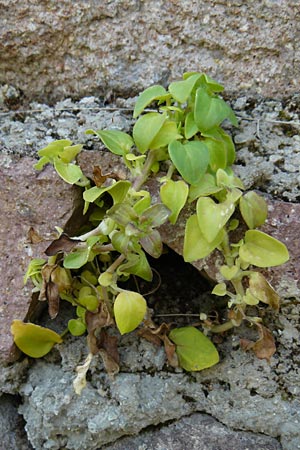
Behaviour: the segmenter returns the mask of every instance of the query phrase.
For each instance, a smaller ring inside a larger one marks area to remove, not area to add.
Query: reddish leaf
[[[111,326],[114,322],[110,314],[106,305],[102,302],[100,305],[97,313],[87,311],[85,315],[85,319],[87,327],[88,333],[88,343],[90,350],[92,354],[96,354],[99,352],[98,339],[98,332],[104,327]]]

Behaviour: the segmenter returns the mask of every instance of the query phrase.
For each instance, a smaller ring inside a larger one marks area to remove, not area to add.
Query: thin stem
[[[125,260],[125,256],[124,254],[120,254],[116,260],[110,265],[106,271],[108,273],[114,273],[114,272],[119,265]]]
[[[135,191],[139,191],[142,185],[143,185],[147,178],[150,172],[152,166],[155,161],[156,156],[154,150],[150,150],[147,156],[142,172],[135,180],[132,187]]]

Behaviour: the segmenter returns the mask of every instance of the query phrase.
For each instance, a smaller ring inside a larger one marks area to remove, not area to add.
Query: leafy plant
[[[64,300],[74,306],[76,317],[68,322],[68,331],[77,337],[87,332],[90,354],[100,353],[108,371],[115,374],[118,370],[117,338],[106,330],[116,325],[121,334],[128,333],[139,327],[139,334],[153,342],[163,342],[170,366],[180,365],[187,370],[200,370],[216,364],[219,358],[216,348],[205,334],[223,332],[246,321],[252,326],[257,326],[260,337],[258,346],[252,345],[252,349],[263,348],[267,337],[269,345],[270,333],[262,332],[261,318],[248,313],[248,306],[263,303],[277,310],[279,306],[279,297],[261,273],[254,270],[254,266],[263,268],[284,264],[288,259],[288,252],[284,244],[257,229],[267,219],[267,206],[264,199],[254,192],[245,193],[241,180],[236,177],[231,167],[235,159],[235,149],[231,137],[220,127],[225,119],[237,126],[237,119],[230,107],[219,95],[224,88],[205,74],[192,72],[184,74],[182,80],[170,84],[168,90],[158,85],[152,86],[141,93],[137,100],[133,115],[136,121],[131,135],[115,130],[87,130],[88,134],[96,135],[109,151],[121,158],[128,171],[128,177],[125,181],[114,174],[103,174],[100,167],[94,167],[94,179],[88,179],[74,160],[82,147],[67,140],[56,141],[39,151],[40,160],[35,166],[39,171],[46,164],[52,164],[61,178],[82,188],[84,204],[83,213],[88,216],[88,224],[74,236],[70,237],[63,233],[45,250],[49,260],[32,260],[24,280],[32,279],[35,291],[39,291],[39,300],[48,300],[50,317],[55,317],[59,311],[59,301]],[[220,324],[200,314],[204,334],[195,327],[172,328],[167,324],[156,326],[151,320],[145,299],[140,293],[124,289],[124,282],[133,276],[151,282],[152,271],[146,255],[159,258],[164,248],[159,229],[167,220],[175,225],[182,210],[188,204],[190,213],[186,221],[183,254],[185,261],[190,262],[206,257],[214,251],[219,251],[223,257],[218,284],[211,291],[215,296],[228,296],[228,320]],[[26,353],[34,357],[41,356],[60,340],[47,329],[43,335],[40,328],[18,323],[12,325],[16,344]],[[79,371],[74,386],[79,394],[84,384],[83,380],[91,359],[90,355]],[[151,196],[147,183],[153,176],[160,184],[160,199]],[[269,358],[274,350],[272,346],[266,345],[270,350],[263,352],[263,357]],[[146,108],[155,103],[157,111],[145,112]],[[236,241],[237,227],[240,233],[248,228],[240,239]],[[35,333],[35,351],[32,350],[32,337]]]

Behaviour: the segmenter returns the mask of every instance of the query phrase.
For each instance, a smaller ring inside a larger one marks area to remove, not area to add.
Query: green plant
[[[183,74],[183,80],[171,83],[168,90],[158,85],[149,87],[138,97],[133,115],[136,121],[131,135],[115,130],[87,130],[88,134],[96,135],[110,152],[121,157],[128,171],[128,178],[124,180],[113,174],[102,174],[100,167],[95,167],[93,180],[87,178],[74,160],[83,146],[73,144],[68,140],[55,141],[38,152],[41,158],[35,167],[40,171],[49,162],[67,183],[82,187],[84,204],[83,211],[89,222],[72,238],[59,230],[60,235],[47,249],[48,260],[32,260],[25,276],[25,282],[30,278],[39,294],[39,300],[48,300],[50,317],[54,318],[59,311],[59,299],[65,300],[75,307],[76,317],[68,322],[68,331],[77,337],[87,332],[90,354],[101,353],[107,372],[118,372],[118,360],[115,337],[105,330],[116,325],[121,334],[128,333],[139,327],[139,334],[153,341],[158,340],[164,343],[169,364],[175,366],[179,364],[186,370],[199,370],[216,364],[219,358],[216,348],[204,334],[222,332],[246,322],[258,328],[260,339],[255,343],[247,342],[247,348],[252,347],[258,357],[270,357],[274,351],[271,334],[262,324],[262,319],[247,312],[249,305],[267,304],[275,310],[279,309],[279,297],[260,272],[253,270],[254,266],[263,268],[282,264],[288,260],[288,252],[284,244],[257,229],[267,219],[267,206],[263,198],[253,191],[245,193],[241,180],[236,177],[231,167],[235,159],[235,147],[230,137],[220,126],[226,118],[237,126],[236,116],[219,94],[224,88],[205,74],[192,72]],[[172,328],[166,324],[156,327],[149,316],[146,301],[140,293],[124,289],[124,282],[133,276],[150,282],[153,274],[146,255],[160,258],[163,247],[159,229],[167,220],[175,225],[181,211],[188,204],[190,213],[186,222],[183,253],[185,261],[190,262],[206,257],[216,250],[224,257],[219,276],[220,281],[211,292],[218,296],[228,296],[228,321],[217,324],[200,313],[204,333],[193,327]],[[52,331],[32,324],[14,321],[12,328],[16,343],[27,355],[41,357],[62,339]],[[91,356],[79,369],[74,389],[81,392]],[[160,185],[160,199],[150,194],[147,182],[154,178]],[[154,103],[158,110],[148,112],[144,110]],[[235,238],[244,228],[248,228],[239,240]]]

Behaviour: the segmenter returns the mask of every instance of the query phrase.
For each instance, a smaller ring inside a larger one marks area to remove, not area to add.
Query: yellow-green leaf
[[[121,291],[116,298],[114,304],[114,314],[116,323],[119,330],[121,334],[129,333],[135,329],[143,320],[146,313],[147,306],[146,301],[143,296],[138,293],[131,291]]]
[[[176,344],[176,351],[179,361],[181,367],[188,371],[199,371],[212,366],[219,362],[219,355],[217,350],[213,343],[201,332],[197,328],[190,326],[187,327],[177,328],[171,331],[169,335],[170,340]]]
[[[11,331],[14,337],[14,341],[18,348],[24,353],[31,357],[35,358],[39,358],[44,356],[49,353],[53,346],[57,343],[62,343],[63,341],[59,334],[58,334],[52,330],[30,323],[25,323],[19,320],[13,320],[11,327]]]
[[[222,228],[213,241],[209,242],[206,240],[199,226],[197,216],[193,215],[187,219],[184,240],[184,245],[183,254],[185,262],[192,262],[204,258],[210,254],[222,241],[224,237],[224,231]]]
[[[248,230],[245,234],[244,243],[239,250],[239,255],[244,262],[260,267],[271,267],[281,265],[288,261],[289,257],[288,251],[285,245],[281,242],[265,233],[258,230]]]
[[[174,181],[169,179],[161,186],[160,191],[160,196],[163,203],[170,209],[171,213],[169,217],[169,221],[173,224],[175,224],[177,220],[179,214],[186,202],[188,195],[189,189],[187,184],[183,181]]]

